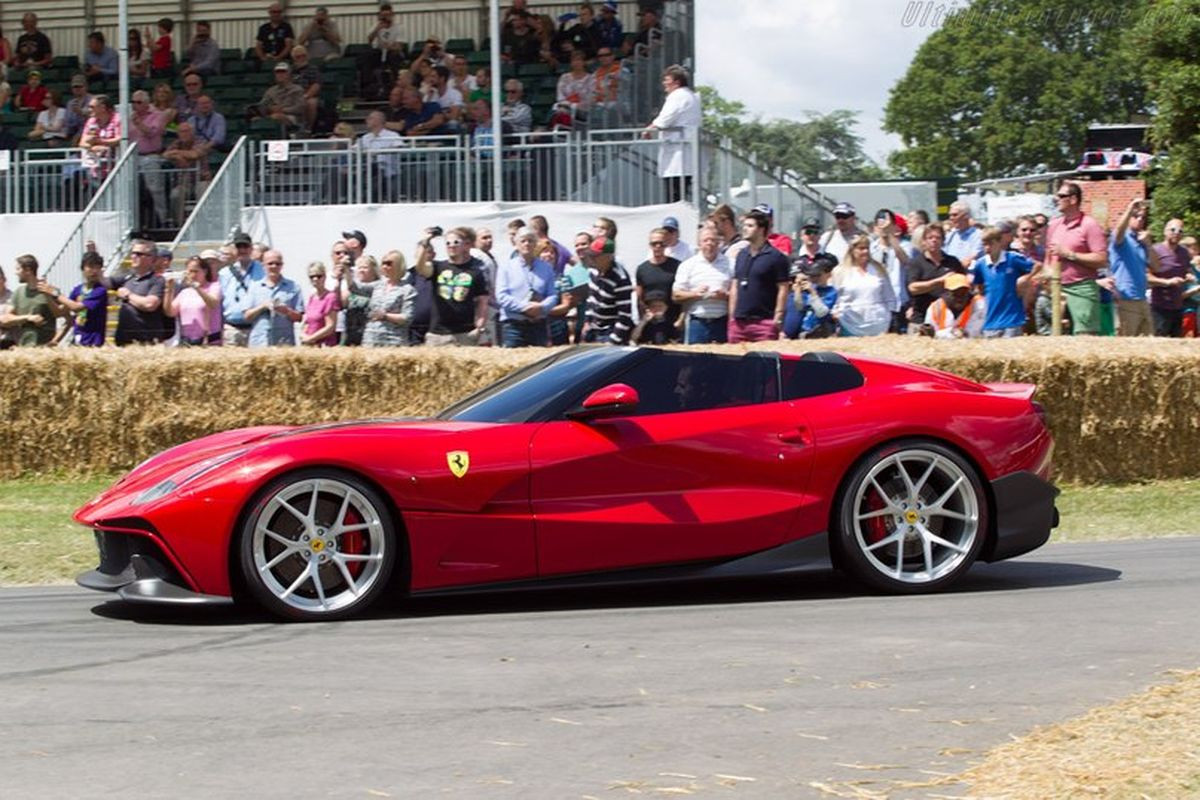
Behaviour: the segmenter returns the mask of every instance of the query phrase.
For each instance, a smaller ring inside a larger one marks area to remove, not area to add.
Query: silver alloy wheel
[[[270,496],[255,520],[251,543],[254,568],[261,584],[280,602],[307,615],[335,612],[353,605],[379,581],[387,552],[388,540],[380,511],[366,496],[352,485],[334,478],[308,478],[286,484]]]
[[[857,487],[852,506],[853,535],[860,551],[872,568],[887,578],[907,584],[931,583],[952,573],[971,557],[977,539],[981,534],[978,496],[973,482],[960,465],[938,452],[922,449],[906,449],[886,456],[871,468]]]

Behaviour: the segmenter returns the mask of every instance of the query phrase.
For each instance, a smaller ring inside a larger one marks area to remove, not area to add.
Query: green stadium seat
[[[518,76],[523,78],[528,77],[550,75],[554,73],[549,64],[542,63],[532,64],[520,65],[517,71]]]
[[[77,55],[66,55],[64,56],[57,56],[52,59],[50,66],[56,69],[66,69],[76,71],[80,70],[80,61]]]
[[[30,114],[24,111],[17,110],[0,113],[0,121],[7,127],[28,124],[30,121]]]
[[[445,50],[450,53],[461,54],[469,53],[475,49],[473,40],[468,38],[456,38],[448,40],[445,44]]]
[[[489,51],[474,51],[466,55],[468,65],[473,69],[490,66],[491,55]]]
[[[321,67],[322,72],[357,72],[357,59],[346,57],[342,57],[325,62]]]
[[[220,48],[220,57],[222,61],[235,60],[241,60],[242,56],[242,52],[240,49],[230,48]]]
[[[239,76],[223,74],[209,76],[206,81],[206,86],[212,89],[216,89],[224,87],[229,87],[237,85],[241,82]]]
[[[222,62],[221,71],[222,75],[240,75],[250,71],[245,62],[238,60],[233,60],[226,62]]]
[[[368,52],[372,49],[370,45],[363,43],[354,43],[346,46],[343,52],[345,57],[354,58],[360,55]]]

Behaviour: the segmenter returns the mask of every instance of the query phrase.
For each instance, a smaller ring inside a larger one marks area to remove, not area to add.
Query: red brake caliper
[[[887,525],[888,516],[876,516],[865,521],[865,532],[868,543],[872,544],[880,541],[890,534]],[[872,512],[884,509],[886,505],[878,493],[873,491],[866,497],[867,511]]]
[[[342,535],[340,546],[343,553],[355,555],[362,555],[366,547],[366,538],[363,531],[353,531]],[[347,510],[343,524],[347,526],[352,526],[362,524],[363,520],[352,507],[351,508]],[[359,561],[351,561],[346,564],[348,571],[353,578],[357,578],[364,568],[365,562]]]

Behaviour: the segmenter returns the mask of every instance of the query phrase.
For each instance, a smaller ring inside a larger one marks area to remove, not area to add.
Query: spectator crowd
[[[328,258],[307,260],[305,288],[284,276],[284,250],[256,243],[242,232],[221,250],[205,250],[172,272],[172,254],[141,238],[132,245],[129,268],[106,273],[99,253],[84,254],[80,282],[66,293],[40,279],[34,256],[18,257],[12,289],[0,270],[0,347],[56,344],[64,340],[83,346],[104,345],[110,299],[118,304],[114,342],[191,346],[541,346],[580,343],[684,344],[910,333],[938,338],[989,338],[1051,333],[1053,275],[1062,279],[1062,315],[1072,334],[1194,336],[1200,295],[1200,248],[1177,219],[1166,222],[1160,242],[1148,231],[1146,203],[1131,201],[1109,234],[1080,210],[1081,188],[1065,181],[1055,195],[1061,214],[1049,220],[1038,214],[989,226],[973,225],[966,204],[954,203],[944,224],[921,212],[877,211],[870,232],[864,232],[850,203],[836,205],[833,226],[824,231],[816,218],[805,219],[796,240],[774,230],[774,210],[763,204],[740,216],[728,205],[717,206],[690,237],[672,216],[650,231],[641,263],[627,266],[616,257],[618,225],[604,216],[566,243],[552,237],[544,215],[510,221],[500,242],[490,228],[426,228],[406,258],[404,248],[371,249],[362,230],[344,231],[332,244]]]

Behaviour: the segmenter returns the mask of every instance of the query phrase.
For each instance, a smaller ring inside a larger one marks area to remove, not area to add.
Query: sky
[[[904,74],[916,50],[934,29],[929,22],[917,24],[926,7],[954,5],[934,0],[748,0],[736,1],[697,0],[696,84],[714,86],[724,98],[743,102],[751,116],[803,120],[805,110],[825,114],[840,108],[860,112],[855,132],[863,138],[866,154],[885,166],[887,153],[900,147],[899,137],[882,132],[883,109],[890,89]]]

